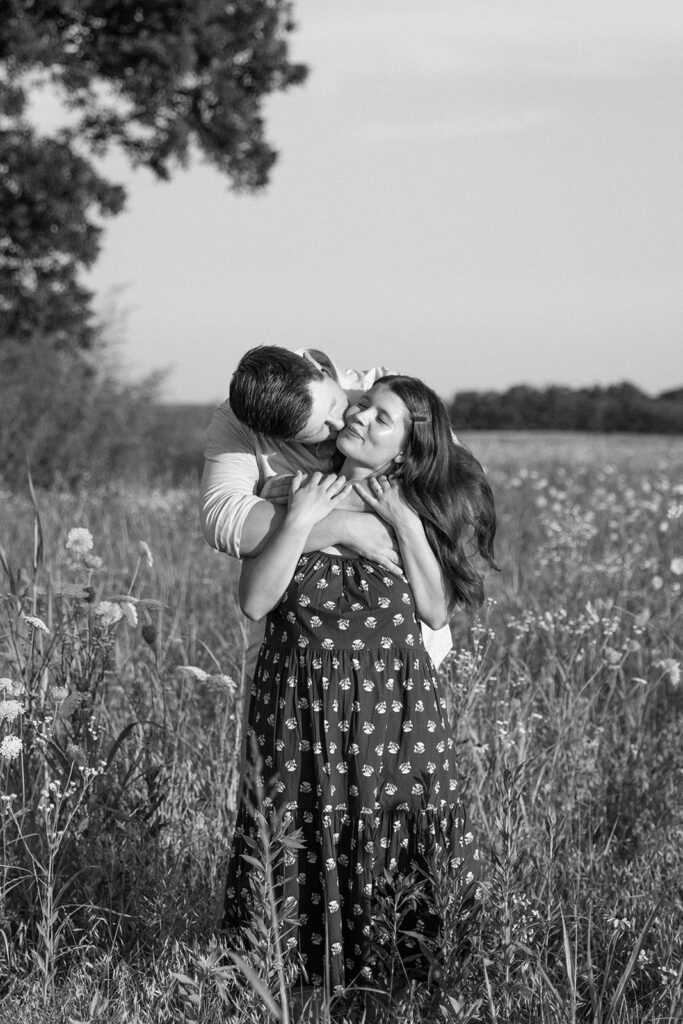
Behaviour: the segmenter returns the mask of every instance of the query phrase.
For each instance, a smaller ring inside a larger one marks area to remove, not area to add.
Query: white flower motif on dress
[[[346,631],[350,625],[350,620],[342,618],[337,621],[338,628],[342,631]]]
[[[382,636],[380,643],[380,647],[384,649],[388,649],[393,646],[393,642],[390,637]]]
[[[369,616],[364,619],[364,624],[368,629],[372,629],[376,628],[377,623],[377,619],[373,616]]]
[[[333,899],[328,902],[328,909],[330,913],[335,913],[339,911],[340,907],[339,902]]]
[[[405,720],[402,724],[402,732],[409,732],[413,730],[413,724],[411,720]]]
[[[366,764],[364,764],[362,768],[362,773],[364,777],[370,777],[375,773],[372,767]]]
[[[394,615],[392,621],[394,626],[400,626],[404,621],[404,617],[401,613],[397,613],[399,614]]]
[[[363,604],[356,602],[354,602],[350,607],[352,611],[356,611],[354,612],[360,611],[364,608]]]
[[[322,620],[319,616],[315,615],[311,617],[310,622],[310,626],[314,629],[318,629],[322,624]]]
[[[411,633],[406,635],[405,640],[406,645],[411,646],[413,646],[415,642],[414,637],[415,636]]]
[[[419,741],[414,744],[414,752],[420,754],[425,753],[425,744],[421,741]]]
[[[390,741],[387,745],[388,752],[392,754],[397,754],[400,748],[399,745],[396,741]]]
[[[324,638],[321,645],[325,650],[332,650],[335,645],[333,640],[329,638]]]
[[[380,757],[382,757],[384,752],[384,744],[382,743],[378,744],[375,748],[375,753]]]
[[[318,580],[316,584],[316,588],[320,590],[327,589],[328,585],[327,581],[323,579],[319,580]]]
[[[426,766],[426,770],[428,774],[433,774],[436,770],[436,766],[435,762],[429,761]]]
[[[387,795],[392,796],[396,793],[398,788],[395,783],[391,782],[387,782],[384,788]]]
[[[334,611],[336,606],[336,602],[332,600],[326,600],[323,605],[324,609],[328,611]]]
[[[339,683],[339,687],[341,690],[346,691],[350,689],[352,684],[350,678],[346,677],[341,679]]]
[[[373,723],[365,721],[362,726],[364,734],[370,735],[375,731],[375,727]]]
[[[424,710],[424,704],[422,700],[418,699],[415,704],[415,710],[419,712],[425,711]]]
[[[392,711],[396,712],[400,712],[403,708],[403,707],[402,703],[398,700],[393,700],[392,703]]]
[[[429,720],[427,724],[427,728],[428,732],[432,733],[435,732],[436,728],[436,724],[433,720]]]
[[[348,721],[343,719],[339,721],[338,727],[341,732],[344,733],[348,732],[350,726]]]
[[[445,749],[445,744],[443,740],[440,740],[437,744],[436,748],[439,753],[442,753]]]
[[[287,613],[286,618],[286,620],[291,624],[295,624],[296,622],[296,617],[295,613],[291,610]]]
[[[287,728],[291,730],[297,728],[297,721],[296,717],[290,717],[286,719],[285,724]]]
[[[412,766],[410,761],[404,761],[399,766],[399,771],[403,774],[409,774],[412,770]]]
[[[373,679],[365,678],[363,682],[363,689],[367,692],[371,692],[375,687],[375,683]]]
[[[337,764],[337,772],[341,774],[346,774],[348,771],[348,765],[343,760]]]
[[[422,795],[424,792],[424,787],[422,783],[418,782],[413,784],[412,789],[412,795]]]
[[[378,702],[376,706],[376,710],[378,714],[385,714],[387,710],[386,702],[382,700]]]
[[[304,636],[300,636],[297,641],[300,648],[304,648],[308,646],[309,642],[308,638]]]
[[[350,744],[348,748],[348,752],[351,756],[355,756],[359,755],[360,751],[359,745],[355,742]]]

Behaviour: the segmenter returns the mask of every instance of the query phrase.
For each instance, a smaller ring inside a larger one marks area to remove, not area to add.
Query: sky
[[[290,55],[311,67],[307,83],[270,99],[265,106],[268,137],[281,154],[265,194],[237,196],[218,172],[197,161],[162,184],[145,171],[133,173],[120,156],[107,159],[105,171],[128,188],[127,211],[107,224],[101,258],[87,279],[101,310],[116,310],[122,356],[133,376],[167,367],[164,395],[171,401],[220,402],[226,395],[231,374],[243,351],[257,344],[323,348],[341,365],[364,368],[379,364],[420,376],[448,400],[457,390],[503,389],[520,382],[580,386],[630,381],[650,393],[683,385],[683,10],[679,0],[541,0],[342,0],[297,0]]]

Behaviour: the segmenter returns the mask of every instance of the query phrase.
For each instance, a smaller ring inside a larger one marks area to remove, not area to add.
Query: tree
[[[239,189],[254,190],[264,187],[277,155],[265,140],[261,106],[266,95],[305,81],[306,67],[289,61],[287,37],[293,26],[289,0],[4,0],[0,7],[0,252],[0,336],[15,339],[41,332],[86,348],[93,339],[89,293],[78,284],[78,270],[90,265],[98,254],[102,227],[97,216],[117,214],[123,207],[124,191],[100,177],[91,160],[116,143],[136,165],[146,166],[159,177],[168,178],[175,166],[185,164],[193,148],[211,162]],[[27,120],[27,99],[32,89],[43,85],[60,95],[70,115],[69,125],[52,138],[40,137]]]

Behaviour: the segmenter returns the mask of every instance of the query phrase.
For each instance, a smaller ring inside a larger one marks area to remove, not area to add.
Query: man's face
[[[308,385],[312,400],[311,412],[302,429],[294,436],[294,440],[311,446],[336,437],[344,425],[344,416],[348,403],[347,395],[338,383],[326,374],[321,380],[314,380]]]

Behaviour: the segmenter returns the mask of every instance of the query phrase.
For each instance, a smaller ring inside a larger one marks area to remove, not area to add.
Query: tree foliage
[[[650,397],[628,382],[615,385],[575,389],[559,386],[536,388],[526,385],[518,385],[503,392],[457,392],[449,406],[450,417],[455,429],[530,430],[570,430],[596,432],[683,433],[683,390],[668,392],[655,398]]]
[[[165,179],[195,151],[216,166],[237,189],[255,190],[265,185],[277,155],[265,139],[261,106],[266,95],[304,81],[307,68],[288,59],[288,34],[293,27],[289,0],[2,0],[0,14],[0,338],[26,339],[44,331],[55,343],[87,348],[94,341],[89,293],[78,281],[78,272],[91,265],[99,252],[103,217],[121,212],[125,197],[122,188],[105,180],[96,170],[92,161],[114,143],[136,164]],[[68,124],[52,137],[38,134],[28,118],[31,91],[42,87],[59,96],[69,113]]]

